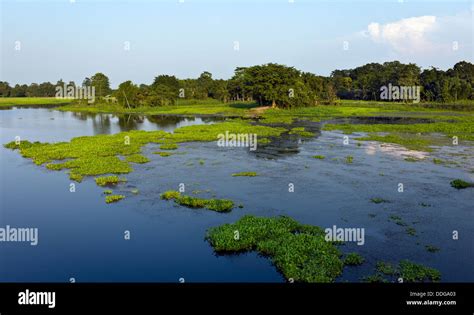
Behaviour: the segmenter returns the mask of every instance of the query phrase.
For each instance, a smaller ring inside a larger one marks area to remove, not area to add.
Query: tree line
[[[291,108],[333,103],[340,99],[359,100],[380,100],[380,88],[389,84],[396,86],[420,86],[421,100],[427,102],[449,102],[474,99],[474,64],[464,61],[458,62],[452,68],[445,71],[433,68],[423,70],[414,63],[405,64],[395,61],[382,63],[371,63],[351,69],[333,71],[329,77],[320,76],[283,65],[272,63],[247,67],[237,67],[232,77],[227,80],[213,78],[210,72],[205,71],[197,78],[179,79],[172,75],[158,75],[150,85],[143,84],[137,85],[130,81],[122,82],[116,90],[111,89],[108,77],[102,73],[98,73],[89,78],[85,78],[81,86],[95,86],[96,97],[100,100],[110,95],[121,106],[135,107],[142,106],[163,106],[176,104],[177,99],[215,99],[223,102],[238,101],[252,101],[262,105],[284,108]],[[55,85],[49,82],[10,86],[7,82],[0,82],[0,97],[54,97],[56,93],[56,86],[62,86],[66,83],[60,80]],[[75,82],[69,82],[68,86],[75,86]]]

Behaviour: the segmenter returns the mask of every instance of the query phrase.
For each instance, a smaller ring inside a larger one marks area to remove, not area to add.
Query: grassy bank
[[[98,113],[118,113],[125,114],[168,115],[211,115],[234,116],[244,116],[250,113],[250,109],[257,106],[257,103],[243,102],[236,102],[224,103],[212,99],[208,100],[178,100],[176,105],[171,106],[151,107],[143,107],[129,108],[121,106],[115,103],[105,103],[101,102],[92,104],[88,104],[84,102],[76,102],[56,109],[63,111]]]
[[[24,106],[43,105],[63,105],[71,103],[71,100],[67,99],[59,99],[52,97],[4,97],[0,99],[0,107]]]

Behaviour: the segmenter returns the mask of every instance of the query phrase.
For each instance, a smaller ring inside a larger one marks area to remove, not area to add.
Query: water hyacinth
[[[286,279],[292,279],[296,282],[332,282],[342,273],[343,265],[339,251],[335,245],[326,241],[324,231],[316,226],[303,225],[288,217],[265,218],[248,215],[243,217],[234,224],[226,224],[209,229],[206,237],[216,252],[221,254],[251,251],[257,251],[261,254],[270,257],[273,263]]]

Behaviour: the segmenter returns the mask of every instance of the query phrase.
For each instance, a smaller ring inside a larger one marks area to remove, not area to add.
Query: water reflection
[[[276,159],[298,154],[300,145],[306,141],[314,140],[321,135],[321,124],[317,122],[307,121],[299,121],[297,120],[290,125],[282,124],[272,124],[271,127],[281,127],[289,129],[279,137],[270,138],[271,143],[257,146],[257,150],[249,152],[259,158],[272,159]],[[311,137],[303,137],[297,134],[290,134],[289,131],[293,128],[297,128],[300,127],[304,127],[304,130],[315,134]]]
[[[173,132],[176,128],[193,125],[210,124],[225,120],[225,118],[219,117],[195,117],[163,115],[115,114],[72,112],[65,112],[41,108],[34,108],[19,107],[0,112],[0,128],[3,130],[0,138],[10,141],[17,136],[26,139],[41,141],[67,141],[74,137],[87,135],[106,134],[111,134],[124,131],[137,130],[145,130],[149,131],[158,130],[163,130],[169,132]]]

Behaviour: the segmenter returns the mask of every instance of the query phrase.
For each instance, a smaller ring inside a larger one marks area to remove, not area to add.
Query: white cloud
[[[365,33],[368,36],[374,41],[378,43],[384,43],[388,44],[396,51],[400,53],[414,53],[433,49],[433,45],[429,38],[429,34],[435,31],[438,27],[438,20],[436,16],[421,16],[419,17],[415,17],[403,19],[395,22],[384,24],[380,24],[375,22],[369,24]]]

